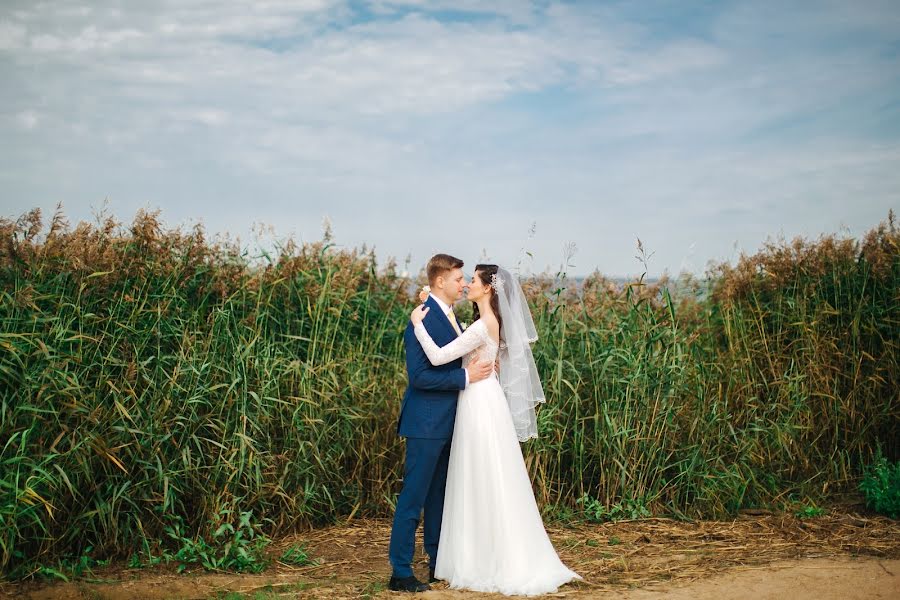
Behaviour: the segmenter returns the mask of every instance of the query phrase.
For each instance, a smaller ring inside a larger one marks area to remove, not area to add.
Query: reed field
[[[401,335],[414,304],[411,285],[395,265],[379,266],[372,251],[337,249],[328,233],[317,243],[282,242],[274,253],[251,257],[234,242],[209,240],[202,229],[166,229],[157,213],[140,212],[130,226],[106,216],[71,227],[59,209],[47,224],[36,209],[15,221],[0,220],[0,572],[13,579],[65,557],[125,558],[196,540],[272,537],[350,517],[391,516],[402,473],[403,442],[396,434],[396,419],[406,382]],[[548,400],[539,411],[540,437],[523,445],[539,505],[548,517],[600,520],[665,514],[684,519],[727,516],[743,508],[826,500],[832,494],[855,489],[863,467],[879,453],[900,459],[900,235],[892,214],[859,239],[830,236],[774,242],[733,264],[711,265],[704,280],[633,281],[622,287],[596,273],[577,286],[560,274],[534,275],[524,280],[540,337],[534,350]],[[465,257],[465,247],[446,250]]]

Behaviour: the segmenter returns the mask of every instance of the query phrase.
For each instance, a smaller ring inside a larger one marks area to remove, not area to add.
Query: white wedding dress
[[[581,577],[563,564],[556,553],[543,526],[505,395],[495,373],[486,379],[473,383],[460,393],[450,453],[441,530],[434,576],[448,582],[450,587],[512,595],[537,595],[555,592],[560,585]],[[492,340],[484,322],[479,320],[464,331],[463,335],[442,348],[437,347],[422,324],[415,326],[415,333],[432,364],[439,365],[463,356],[466,365],[477,356],[479,360],[494,361],[499,345]]]

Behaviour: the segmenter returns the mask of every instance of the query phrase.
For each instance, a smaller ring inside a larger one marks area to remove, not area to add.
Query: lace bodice
[[[463,366],[467,365],[477,357],[481,361],[495,361],[499,345],[491,338],[486,325],[483,321],[477,320],[458,337],[452,342],[442,347],[436,345],[421,322],[415,326],[414,332],[430,361],[435,366],[444,364],[463,356]]]

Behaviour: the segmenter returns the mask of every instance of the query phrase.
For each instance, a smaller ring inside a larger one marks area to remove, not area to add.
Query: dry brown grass
[[[885,558],[900,558],[900,522],[862,512],[852,506],[834,507],[828,515],[805,520],[787,514],[741,514],[733,520],[680,522],[662,518],[594,525],[552,526],[547,529],[563,561],[584,577],[584,581],[565,586],[561,591],[574,598],[593,593],[613,593],[665,583],[675,585],[699,580],[740,567],[763,566],[787,559],[870,555]],[[121,598],[143,589],[146,598],[161,598],[176,591],[181,597],[203,599],[228,591],[247,595],[262,594],[264,598],[326,598],[339,600],[381,596],[390,571],[386,556],[391,524],[383,519],[366,519],[304,533],[282,539],[271,548],[274,556],[293,544],[304,543],[319,564],[301,567],[277,563],[268,572],[257,576],[203,574],[177,575],[164,568],[137,571],[115,567],[96,572],[92,577],[112,582],[104,584],[21,584],[0,586],[0,592],[26,594],[45,600],[64,598],[75,590],[83,598]],[[415,567],[421,577],[428,571],[424,556],[420,553]]]

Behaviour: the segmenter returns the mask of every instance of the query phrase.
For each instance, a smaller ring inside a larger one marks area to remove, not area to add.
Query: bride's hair
[[[491,287],[492,280],[492,276],[497,275],[499,267],[494,264],[477,264],[475,267],[475,275],[478,276],[482,284],[486,286]],[[499,308],[499,300],[496,289],[491,288],[492,294],[491,296],[490,305],[497,320],[502,333],[502,321]],[[480,318],[479,310],[477,304],[473,302],[473,321]]]

